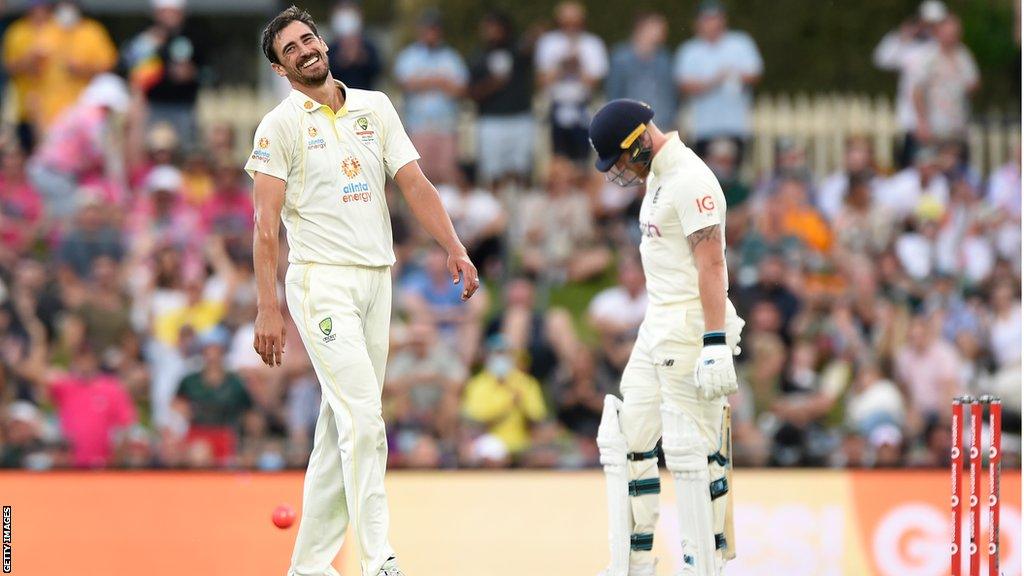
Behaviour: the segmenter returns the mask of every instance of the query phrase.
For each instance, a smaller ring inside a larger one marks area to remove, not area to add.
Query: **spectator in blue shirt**
[[[453,183],[457,166],[457,124],[460,98],[465,91],[468,79],[468,71],[462,58],[457,51],[444,43],[442,23],[438,11],[428,11],[420,20],[418,40],[400,52],[395,63],[395,77],[404,93],[404,122],[410,137],[421,157],[419,162],[426,176],[434,183]]]
[[[400,285],[400,306],[405,309],[412,320],[433,325],[443,342],[458,352],[461,360],[467,365],[474,361],[481,337],[483,313],[489,308],[485,291],[477,295],[485,297],[463,302],[461,296],[461,285],[453,284],[447,265],[447,253],[439,247],[433,247],[426,253],[421,270],[411,271]]]
[[[609,75],[606,81],[606,95],[608,99],[630,98],[648,103],[655,112],[654,121],[660,126],[674,126],[678,103],[676,89],[672,80],[672,66],[671,57],[665,43],[668,27],[665,17],[659,13],[646,13],[640,15],[635,22],[631,39],[616,46],[612,52]]]
[[[335,7],[331,20],[331,29],[335,37],[329,45],[329,55],[331,73],[333,77],[341,80],[346,86],[362,89],[373,89],[381,70],[381,63],[378,50],[363,31],[362,11],[358,3],[352,0],[342,0]]]
[[[701,4],[696,21],[696,36],[682,44],[675,55],[675,78],[681,92],[689,99],[689,135],[695,142],[695,151],[703,158],[711,141],[724,136],[736,142],[740,160],[751,130],[750,113],[752,87],[760,80],[763,69],[762,59],[753,40],[745,33],[728,29],[724,7],[715,0],[707,0]]]

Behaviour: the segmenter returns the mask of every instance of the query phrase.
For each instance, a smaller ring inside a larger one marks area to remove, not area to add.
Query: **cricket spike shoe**
[[[399,567],[397,561],[394,557],[390,557],[384,564],[376,576],[405,576],[401,569]]]

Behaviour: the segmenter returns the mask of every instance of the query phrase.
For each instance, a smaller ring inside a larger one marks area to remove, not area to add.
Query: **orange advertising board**
[[[128,576],[285,575],[296,529],[280,530],[271,524],[271,513],[278,503],[301,504],[302,474],[140,472],[136,473],[0,473],[0,504],[12,507],[12,573],[19,576]],[[946,472],[875,472],[738,470],[734,478],[738,558],[727,566],[727,576],[777,575],[798,576],[944,576],[949,571],[949,484]],[[579,472],[402,472],[389,474],[387,482],[392,514],[392,541],[409,576],[558,576],[597,573],[607,558],[603,476],[597,471]],[[1003,476],[1002,575],[1021,576],[1020,473],[1007,471]],[[664,476],[661,517],[655,541],[661,574],[671,574],[678,566],[678,531],[670,477]],[[335,564],[345,576],[358,576],[357,552],[345,546]]]

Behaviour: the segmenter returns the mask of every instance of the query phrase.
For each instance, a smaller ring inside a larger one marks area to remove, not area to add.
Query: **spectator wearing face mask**
[[[111,70],[116,63],[117,52],[105,28],[95,20],[83,16],[78,2],[70,0],[55,2],[44,0],[32,0],[27,15],[12,24],[4,36],[3,61],[13,81],[18,102],[32,104],[18,109],[19,121],[30,125],[34,131],[33,142],[45,132],[61,113],[75,103],[95,75]]]
[[[467,418],[485,426],[489,434],[501,440],[509,452],[517,454],[529,447],[531,426],[542,421],[547,415],[543,392],[538,381],[518,369],[511,350],[502,337],[497,337],[488,342],[489,351],[484,369],[468,382],[463,399],[462,411]]]
[[[362,89],[373,89],[381,71],[381,63],[377,47],[364,32],[362,11],[358,2],[351,0],[343,0],[335,5],[331,18],[331,30],[335,37],[329,45],[328,57],[332,76],[342,81],[348,87]]]

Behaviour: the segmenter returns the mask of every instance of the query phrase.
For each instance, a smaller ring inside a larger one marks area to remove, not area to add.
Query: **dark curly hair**
[[[271,20],[263,30],[261,38],[261,47],[264,54],[271,63],[276,64],[280,64],[280,60],[274,49],[274,42],[280,32],[291,23],[297,21],[306,24],[316,36],[319,36],[315,22],[308,12],[293,5],[280,13]]]

